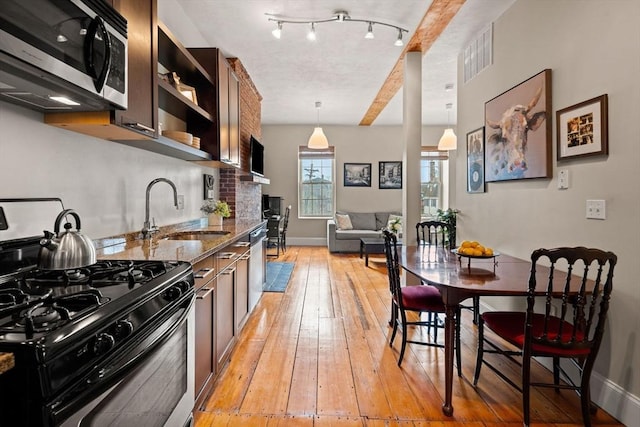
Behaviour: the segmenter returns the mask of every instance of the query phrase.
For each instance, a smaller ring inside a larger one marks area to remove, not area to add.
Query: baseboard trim
[[[591,393],[592,401],[608,413],[626,426],[636,425],[640,417],[640,398],[621,387],[609,379],[596,372],[592,372],[591,383]],[[550,358],[535,359],[551,372],[552,368]],[[482,300],[480,300],[481,311],[495,311],[496,309]]]
[[[287,246],[327,246],[327,241],[326,237],[317,238],[311,237],[306,238],[304,237],[287,237]]]

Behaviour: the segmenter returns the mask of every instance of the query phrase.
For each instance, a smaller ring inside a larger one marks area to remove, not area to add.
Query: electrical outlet
[[[178,195],[177,202],[178,200],[178,204],[177,209],[179,210],[183,210],[184,208],[184,195]]]
[[[606,219],[606,205],[605,200],[586,200],[586,219],[600,219],[602,220]]]

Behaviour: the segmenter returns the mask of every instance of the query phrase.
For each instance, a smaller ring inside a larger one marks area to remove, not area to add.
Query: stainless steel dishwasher
[[[249,293],[248,297],[249,303],[249,312],[251,312],[262,296],[263,287],[266,279],[266,268],[265,264],[266,258],[266,252],[264,242],[266,235],[266,227],[263,226],[250,233],[250,244],[249,277]]]

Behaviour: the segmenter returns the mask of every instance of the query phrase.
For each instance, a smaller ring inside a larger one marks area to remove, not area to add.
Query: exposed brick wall
[[[249,173],[250,141],[251,134],[260,140],[261,136],[261,105],[262,97],[253,83],[250,76],[238,58],[228,58],[231,68],[239,79],[240,89],[240,158],[241,170],[233,169],[220,169],[220,198],[228,202],[232,210],[232,217],[246,219],[261,219],[261,185],[240,181],[240,175]]]

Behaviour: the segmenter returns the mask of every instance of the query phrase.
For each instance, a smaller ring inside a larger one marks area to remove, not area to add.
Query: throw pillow
[[[391,214],[390,213],[387,224],[387,229],[388,229],[393,232],[397,235],[400,235],[402,232],[402,216]]]
[[[338,230],[352,230],[353,228],[350,218],[348,214],[340,214],[336,213],[335,218],[336,225]]]
[[[348,212],[352,224],[354,229],[359,230],[376,230],[375,213],[354,212]]]

